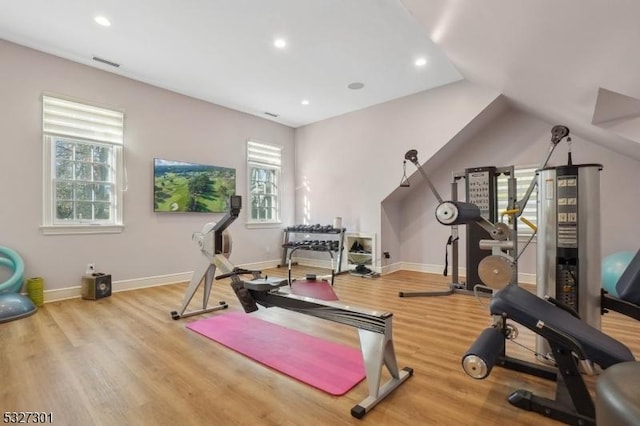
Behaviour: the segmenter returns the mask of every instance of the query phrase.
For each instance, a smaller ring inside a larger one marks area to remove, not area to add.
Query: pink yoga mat
[[[365,378],[365,373],[361,352],[356,349],[308,335],[282,326],[258,319],[242,312],[233,312],[193,322],[187,325],[188,328],[224,345],[252,359],[305,383],[336,396],[343,395]]]
[[[291,293],[295,295],[310,297],[318,299],[332,301],[339,300],[329,283],[325,281],[294,281],[291,285]]]

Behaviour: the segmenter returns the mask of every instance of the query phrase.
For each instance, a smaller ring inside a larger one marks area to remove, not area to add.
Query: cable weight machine
[[[409,160],[416,166],[439,203],[434,214],[438,222],[451,227],[451,234],[447,241],[447,246],[451,245],[451,280],[448,290],[424,292],[399,292],[399,297],[415,297],[442,296],[456,293],[473,294],[477,285],[504,285],[514,280],[517,275],[515,256],[517,249],[517,237],[516,223],[508,215],[505,222],[499,221],[498,208],[498,176],[503,175],[508,177],[509,211],[515,206],[515,183],[513,167],[477,167],[454,173],[451,185],[451,199],[444,201],[431,182],[423,168],[418,161],[416,150],[409,150],[405,156],[405,161]],[[459,225],[466,225],[466,260],[467,278],[465,283],[459,279]],[[457,200],[460,182],[465,182],[465,202]],[[448,259],[445,259],[445,277],[448,269]]]
[[[528,201],[537,184],[537,179],[532,179],[523,198],[518,201],[514,167],[486,167],[466,169],[463,173],[454,173],[451,185],[451,201],[444,201],[418,161],[417,150],[413,149],[406,152],[404,163],[405,171],[399,187],[410,187],[406,172],[406,164],[407,160],[414,164],[438,202],[435,214],[438,222],[451,227],[451,234],[446,244],[451,246],[452,268],[452,278],[447,291],[416,292],[399,292],[399,297],[415,297],[449,295],[455,293],[474,294],[477,289],[485,288],[482,283],[492,288],[500,288],[508,284],[517,283],[518,238],[517,229],[517,222],[519,218],[536,231],[536,227],[521,216]],[[467,283],[459,281],[459,240],[458,225],[466,225],[467,236],[466,255]],[[551,131],[551,142],[548,150],[541,162],[539,169],[545,168],[555,148],[560,141],[569,135],[569,128],[557,124]],[[499,175],[507,176],[507,209],[498,215],[497,184]],[[466,202],[458,201],[458,182],[465,179]],[[447,275],[448,263],[446,258],[444,275]]]

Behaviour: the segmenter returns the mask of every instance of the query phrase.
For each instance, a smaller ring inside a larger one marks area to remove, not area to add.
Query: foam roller
[[[447,201],[440,203],[436,209],[436,217],[439,222],[444,225],[455,225],[472,223],[481,219],[481,213],[479,207],[474,204],[470,203],[454,201]]]
[[[492,327],[484,330],[465,354],[462,359],[462,365],[466,374],[475,379],[484,379],[489,375],[499,356],[503,353],[505,342],[504,335],[496,328]]]

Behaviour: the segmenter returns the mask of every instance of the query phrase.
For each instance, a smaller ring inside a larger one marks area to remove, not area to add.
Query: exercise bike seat
[[[576,340],[582,348],[587,359],[604,368],[626,361],[634,361],[635,359],[631,351],[623,344],[561,309],[514,284],[511,284],[495,293],[491,300],[490,311],[492,315],[503,315],[524,326],[545,338],[550,340],[554,338],[554,334],[544,327],[541,329],[536,326],[541,321],[550,329],[558,331]]]

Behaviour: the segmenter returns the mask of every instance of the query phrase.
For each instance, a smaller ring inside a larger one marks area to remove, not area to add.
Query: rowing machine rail
[[[360,342],[360,347],[364,362],[369,396],[351,409],[352,416],[360,419],[384,398],[408,379],[413,373],[413,369],[406,367],[400,370],[397,363],[392,336],[392,322],[393,314],[388,312],[375,311],[307,297],[294,295],[280,291],[279,287],[286,285],[287,280],[275,280],[271,278],[261,278],[243,282],[244,289],[256,303],[268,308],[274,306],[346,325],[357,328]],[[387,382],[381,385],[382,367],[386,367],[391,376]],[[232,286],[237,293],[239,288],[236,280],[236,286],[232,281]],[[244,307],[246,301],[241,301]]]

